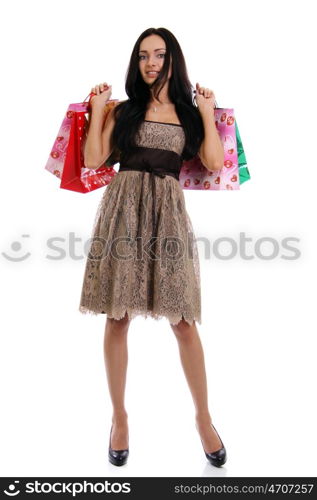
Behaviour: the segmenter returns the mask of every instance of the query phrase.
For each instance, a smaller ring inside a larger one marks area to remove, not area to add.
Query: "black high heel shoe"
[[[129,448],[122,450],[115,450],[111,448],[111,440],[112,426],[111,426],[109,442],[108,457],[110,462],[114,465],[119,466],[124,465],[127,461],[129,454]]]
[[[206,457],[211,464],[217,467],[221,466],[225,463],[227,459],[227,455],[226,450],[220,437],[213,424],[211,424],[216,433],[219,438],[222,447],[214,452],[210,452],[208,453],[204,451]],[[203,443],[201,439],[202,444],[203,446]]]

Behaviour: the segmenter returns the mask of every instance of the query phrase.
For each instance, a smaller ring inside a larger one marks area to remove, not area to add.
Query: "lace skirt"
[[[79,312],[95,314],[106,313],[109,318],[122,319],[127,312],[130,319],[138,315],[156,319],[167,318],[171,324],[177,324],[182,318],[192,325],[195,319],[201,324],[200,268],[197,245],[191,222],[186,210],[183,191],[177,180],[168,174],[163,178],[145,171],[123,171],[118,173],[105,189],[95,217],[89,251],[86,262],[79,308]]]

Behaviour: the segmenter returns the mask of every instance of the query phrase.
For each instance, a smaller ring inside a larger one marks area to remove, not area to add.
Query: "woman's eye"
[[[139,57],[140,61],[143,57],[147,57],[143,55],[139,55]],[[158,54],[158,56],[162,56],[165,57],[165,53],[160,53],[162,54]]]

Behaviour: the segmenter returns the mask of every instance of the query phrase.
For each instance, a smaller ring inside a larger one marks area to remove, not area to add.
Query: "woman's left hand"
[[[205,112],[210,113],[210,111],[214,109],[215,105],[215,96],[212,90],[208,88],[202,87],[197,82],[196,84],[196,101],[198,108],[201,113]]]

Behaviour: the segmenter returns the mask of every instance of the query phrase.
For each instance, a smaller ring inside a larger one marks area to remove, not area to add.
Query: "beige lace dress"
[[[184,195],[178,180],[182,162],[182,153],[185,142],[185,134],[181,125],[143,120],[136,136],[137,147],[132,151],[120,154],[120,169],[105,189],[96,213],[84,275],[79,308],[79,312],[96,314],[105,313],[109,318],[122,319],[127,312],[130,319],[138,315],[156,319],[167,318],[171,324],[177,324],[182,318],[192,325],[195,319],[201,324],[200,266],[197,246],[190,218],[186,210]]]

